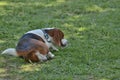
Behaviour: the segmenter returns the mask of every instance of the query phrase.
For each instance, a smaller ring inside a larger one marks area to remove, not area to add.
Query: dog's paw
[[[52,59],[56,56],[50,52],[49,52],[47,56],[48,59]]]
[[[59,49],[55,48],[57,49],[52,49],[55,51],[59,51]]]

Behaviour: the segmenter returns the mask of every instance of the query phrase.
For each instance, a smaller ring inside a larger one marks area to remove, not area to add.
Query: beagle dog
[[[47,60],[51,58],[54,58],[54,53],[53,55],[51,51],[50,53],[50,48],[52,48],[54,50],[58,51],[58,50],[55,46],[63,47],[67,45],[67,41],[68,40],[64,39],[64,34],[60,29],[54,28],[44,28],[42,29],[38,29],[30,31],[29,31],[22,36],[18,42],[17,46],[15,47],[17,48],[9,48],[3,51],[2,54],[7,54],[15,56],[18,56],[24,58],[26,61],[31,62],[37,62],[41,61],[42,62]]]

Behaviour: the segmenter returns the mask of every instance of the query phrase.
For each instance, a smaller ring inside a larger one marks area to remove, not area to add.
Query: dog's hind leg
[[[35,53],[38,58],[41,62],[48,60],[47,59],[46,55],[41,54],[38,50],[36,53]]]

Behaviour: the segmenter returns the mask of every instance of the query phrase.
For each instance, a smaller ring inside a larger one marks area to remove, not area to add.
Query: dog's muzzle
[[[62,43],[62,47],[65,47],[67,45],[68,41],[66,39],[62,39],[61,41]]]

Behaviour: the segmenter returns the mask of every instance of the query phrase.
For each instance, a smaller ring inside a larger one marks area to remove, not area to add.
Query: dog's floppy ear
[[[54,29],[53,35],[54,33],[53,38],[53,39],[56,45],[61,46],[61,40],[63,39],[64,35],[62,31],[58,29]]]
[[[53,39],[53,41],[56,45],[61,46],[61,41],[64,37],[64,35],[62,31],[58,29],[55,28],[55,29],[50,30],[49,34]]]

